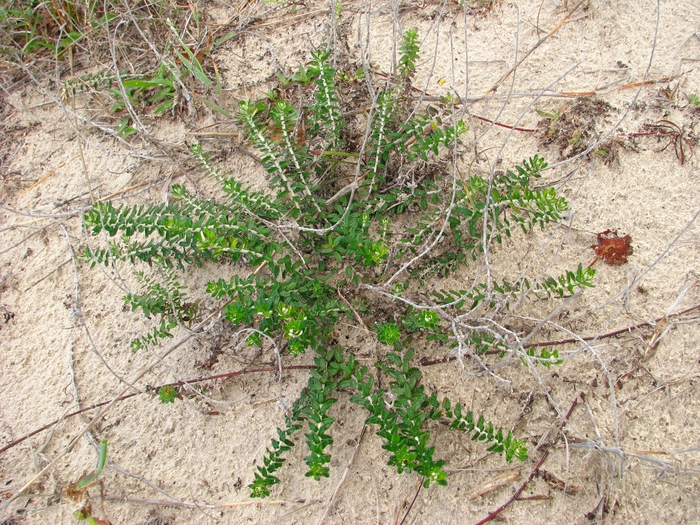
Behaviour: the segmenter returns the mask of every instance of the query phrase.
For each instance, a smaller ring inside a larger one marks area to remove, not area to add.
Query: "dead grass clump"
[[[553,145],[559,149],[559,155],[561,159],[567,159],[575,156],[584,151],[595,141],[599,139],[600,135],[597,128],[600,122],[606,118],[612,110],[612,105],[598,98],[586,97],[579,98],[572,104],[564,104],[553,113],[537,112],[544,118],[538,122],[537,128],[539,132],[541,143],[546,146]]]

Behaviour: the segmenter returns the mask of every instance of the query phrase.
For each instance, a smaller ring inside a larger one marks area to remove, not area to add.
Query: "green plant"
[[[9,0],[0,7],[0,48],[5,54],[16,50],[23,54],[33,54],[43,50],[50,50],[58,56],[62,56],[68,48],[83,37],[85,32],[88,28],[82,23],[91,11],[90,2],[84,5],[88,9],[82,9],[77,4],[61,0],[49,2]]]
[[[425,423],[445,417],[450,429],[473,433],[472,439],[490,443],[489,451],[504,453],[508,462],[515,458],[522,460],[528,459],[524,440],[517,440],[509,431],[504,437],[502,429],[496,431],[491,423],[487,424],[482,415],[475,423],[472,411],[463,415],[461,404],[457,404],[453,411],[451,402],[447,397],[440,403],[435,392],[428,396],[420,384],[421,371],[409,365],[415,350],[409,348],[403,357],[391,352],[387,354],[387,363],[377,363],[377,367],[391,378],[390,390],[373,389],[374,377],[367,374],[367,367],[355,369],[352,377],[340,384],[355,388],[359,393],[351,398],[351,402],[358,404],[371,413],[365,423],[379,426],[377,434],[385,440],[383,448],[390,452],[389,465],[394,465],[399,473],[407,469],[415,471],[425,478],[424,484],[427,488],[432,483],[446,486],[446,473],[441,469],[446,461],[433,459],[434,447],[427,446],[431,435]]]
[[[195,8],[187,22],[175,21],[165,15],[176,15],[176,11],[154,15],[143,23],[153,26],[150,31],[159,35],[163,44],[161,50],[150,44],[161,57],[156,66],[148,63],[135,66],[126,61],[113,68],[64,79],[62,84],[61,95],[64,100],[86,91],[100,99],[100,103],[119,119],[114,130],[118,136],[125,139],[139,132],[133,119],[143,112],[156,116],[173,115],[184,107],[191,112],[195,106],[195,101],[200,101],[227,118],[234,117],[219,104],[199,94],[203,91],[216,98],[211,92],[214,87],[220,93],[220,85],[213,82],[201,62],[211,49],[212,44],[192,40],[192,35],[201,37],[201,23],[198,12]],[[95,33],[109,33],[109,28],[117,25],[118,13],[108,11],[106,15],[94,21],[91,30]],[[162,16],[165,23],[155,23]],[[180,28],[177,24],[184,24],[185,28]],[[191,21],[195,27],[189,28]],[[186,39],[183,34],[189,35]]]
[[[96,469],[88,474],[84,474],[77,483],[69,485],[64,491],[63,495],[65,502],[69,504],[73,509],[73,516],[79,521],[87,521],[89,525],[97,525],[104,522],[95,518],[92,514],[92,507],[88,491],[90,487],[97,483],[103,483],[98,479],[101,474],[106,463],[107,451],[107,441],[102,439],[99,450]]]
[[[152,332],[132,341],[131,345],[132,349],[137,350],[149,345],[156,345],[160,339],[173,336],[170,331],[180,324],[188,324],[197,316],[198,304],[189,300],[186,295],[184,286],[180,284],[173,270],[164,265],[159,265],[160,271],[163,277],[162,284],[148,277],[142,272],[137,272],[136,277],[144,289],[144,294],[129,294],[124,297],[124,302],[133,310],[141,309],[145,317],[150,318],[153,314],[160,319],[160,325],[155,327]],[[158,266],[158,259],[154,257],[154,261]]]
[[[550,369],[552,365],[558,365],[563,363],[563,359],[559,359],[559,355],[558,350],[555,349],[551,351],[546,348],[542,348],[539,355],[536,354],[536,348],[531,348],[526,351],[527,356],[531,357],[536,364],[540,364],[546,368]],[[524,361],[524,358],[520,358]]]
[[[419,57],[419,48],[418,35],[415,30],[412,29],[407,31],[400,50],[401,52],[398,67],[399,75],[405,79],[409,79],[416,73],[416,62]]]
[[[178,397],[179,393],[177,389],[173,386],[162,386],[158,391],[158,395],[161,402],[165,404],[174,403],[175,399]]]
[[[508,354],[550,365],[560,362],[555,351],[525,352],[498,323],[487,327],[469,323],[471,314],[479,309],[490,311],[496,317],[508,311],[511,302],[527,298],[550,300],[592,285],[594,270],[581,266],[555,279],[478,282],[468,290],[426,289],[427,279],[463,270],[489,245],[560,219],[568,204],[551,188],[531,188],[531,183],[548,165],[537,155],[513,169],[491,178],[474,175],[464,179],[444,169],[446,159],[456,156],[466,125],[444,104],[437,113],[411,107],[408,89],[419,57],[417,34],[409,30],[402,44],[397,76],[379,94],[368,94],[369,114],[353,122],[346,121],[343,99],[355,75],[340,74],[329,64],[329,52],[316,51],[301,71],[262,99],[240,102],[237,118],[250,144],[260,152],[262,165],[270,177],[271,193],[255,192],[223,174],[197,143],[190,150],[203,171],[218,182],[228,199],[202,200],[180,186],[173,186],[174,203],[120,207],[108,202],[98,203],[84,218],[91,234],[106,232],[112,239],[107,245],[86,250],[83,256],[93,264],[118,262],[150,264],[171,272],[209,262],[235,264],[238,270],[209,283],[206,291],[215,299],[227,299],[223,313],[249,345],[273,348],[279,357],[314,351],[315,369],[250,484],[253,497],[268,496],[297,432],[306,426],[307,476],[317,479],[328,476],[334,418],[331,411],[336,400],[350,389],[350,400],[367,410],[367,424],[376,425],[392,464],[399,472],[410,469],[425,477],[425,485],[446,483],[443,461],[429,442],[439,419],[454,431],[467,432],[509,460],[527,458],[525,443],[448,400],[427,393],[411,360],[421,340],[430,340],[480,359]],[[371,326],[386,354],[372,369],[359,366],[354,356],[335,341],[341,318],[363,314],[362,323]],[[132,308],[181,322],[184,292],[175,284],[157,285],[142,278],[148,293],[126,298]],[[388,389],[374,387],[379,373],[391,378]]]

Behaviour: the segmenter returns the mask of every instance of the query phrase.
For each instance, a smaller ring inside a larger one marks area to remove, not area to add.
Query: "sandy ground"
[[[535,373],[516,365],[503,368],[500,380],[468,377],[455,361],[423,368],[425,385],[466,404],[527,439],[531,460],[511,465],[471,441],[435,430],[435,444],[450,473],[448,486],[420,490],[417,475],[396,475],[370,426],[361,438],[364,416],[342,396],[333,410],[337,423],[330,478],[318,483],[304,477],[303,446],[294,449],[269,502],[251,504],[246,487],[285,413],[307,381],[307,370],[287,370],[281,381],[269,372],[204,383],[200,392],[166,406],[149,392],[115,404],[68,454],[59,455],[96,412],[68,418],[0,454],[0,499],[2,524],[75,523],[71,508],[62,499],[63,490],[95,465],[95,440],[108,439],[108,463],[99,486],[89,490],[95,515],[116,524],[363,523],[465,524],[478,522],[509,499],[533,471],[575,399],[578,404],[535,479],[497,519],[509,524],[700,523],[699,348],[697,312],[682,313],[700,303],[697,276],[699,270],[700,156],[691,154],[692,132],[699,133],[700,108],[689,104],[687,94],[700,94],[700,5],[688,0],[587,1],[550,36],[538,44],[576,5],[572,2],[524,0],[465,14],[457,3],[401,3],[399,19],[403,29],[417,28],[423,40],[417,85],[438,96],[453,91],[469,100],[470,135],[460,169],[486,174],[538,153],[551,161],[544,179],[571,201],[566,222],[530,236],[518,235],[489,254],[495,275],[511,279],[522,272],[554,274],[592,261],[596,234],[608,229],[631,235],[634,252],[626,265],[597,264],[596,287],[571,301],[524,305],[512,316],[513,327],[535,326],[533,319],[549,318],[563,329],[541,328],[541,340],[590,337],[589,342],[559,346],[565,364]],[[174,181],[208,186],[184,154],[196,131],[223,118],[206,110],[178,122],[144,117],[154,140],[125,142],[112,138],[75,116],[93,118],[87,99],[77,97],[62,105],[55,83],[4,80],[3,151],[0,224],[0,447],[74,410],[111,399],[131,383],[138,388],[240,370],[256,357],[236,349],[227,326],[216,321],[202,336],[193,337],[137,381],[140,371],[157,359],[152,351],[131,352],[128,341],[149,327],[143,318],[123,311],[121,277],[133,286],[127,267],[91,270],[72,256],[87,245],[80,218],[93,199],[114,198],[130,203],[162,200]],[[328,38],[330,14],[324,2],[291,7],[253,1],[239,14],[224,4],[205,5],[211,24],[249,19],[248,30],[214,54],[224,88],[221,99],[228,107],[271,86],[268,80],[280,67],[289,72],[309,58],[309,49]],[[390,70],[395,16],[391,2],[373,2],[368,22],[366,3],[343,2],[336,33],[337,48],[355,62],[364,48],[377,69]],[[263,170],[223,137],[202,139],[239,180],[264,188]],[[374,355],[377,342],[358,326],[343,326],[348,347],[359,355]],[[683,137],[651,135],[629,137],[664,119],[677,125]],[[187,275],[193,289],[231,269],[206,267]],[[586,112],[573,95],[594,92],[609,109]],[[20,497],[7,504],[13,494],[56,457],[60,459]],[[598,141],[616,142],[613,160],[594,153]],[[559,112],[574,121],[545,122],[542,114]],[[441,286],[462,285],[474,276],[466,272]],[[431,348],[423,356],[438,359],[450,350]],[[580,149],[570,133],[585,130]],[[524,132],[492,125],[493,121],[529,130]],[[516,73],[495,84],[519,61]],[[631,326],[613,338],[606,334]],[[496,85],[495,96],[481,98]],[[549,128],[551,144],[541,138]]]

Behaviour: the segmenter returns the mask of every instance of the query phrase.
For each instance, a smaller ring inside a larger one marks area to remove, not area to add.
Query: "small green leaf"
[[[158,391],[158,395],[161,402],[165,404],[170,403],[174,403],[175,399],[178,397],[179,393],[176,387],[172,386],[162,386]]]

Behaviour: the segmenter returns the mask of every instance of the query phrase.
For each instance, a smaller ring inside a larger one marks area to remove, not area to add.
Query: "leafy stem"
[[[334,442],[335,405],[345,394],[366,412],[366,424],[376,426],[391,465],[400,473],[409,470],[424,476],[425,486],[446,484],[445,459],[440,459],[432,440],[441,420],[450,430],[467,433],[510,461],[527,457],[526,443],[451,401],[425,389],[419,369],[411,365],[414,353],[412,342],[432,341],[444,348],[466,345],[479,360],[514,352],[511,336],[498,319],[526,299],[554,300],[593,286],[594,270],[580,266],[559,276],[530,279],[477,281],[468,289],[443,289],[438,278],[464,270],[480,256],[486,242],[500,242],[560,220],[569,203],[552,188],[530,186],[548,165],[537,155],[490,179],[473,174],[460,178],[444,169],[464,153],[459,138],[468,130],[464,122],[442,117],[451,109],[445,102],[435,111],[409,105],[408,90],[418,64],[420,45],[416,31],[405,33],[395,74],[379,93],[362,93],[371,109],[362,117],[351,109],[358,76],[332,68],[329,51],[313,51],[309,62],[262,99],[240,101],[236,117],[248,144],[258,151],[270,188],[256,191],[226,174],[197,143],[190,150],[201,170],[217,183],[226,197],[208,200],[183,185],[173,185],[171,203],[127,206],[100,201],[85,216],[85,226],[92,235],[104,234],[108,242],[85,250],[83,257],[92,264],[139,264],[135,277],[142,289],[124,297],[127,307],[153,319],[150,331],[133,342],[133,349],[155,344],[200,317],[199,302],[186,284],[198,281],[185,272],[205,264],[216,265],[216,277],[206,284],[206,292],[213,300],[226,299],[222,312],[241,343],[274,352],[280,361],[312,351],[314,366],[306,386],[268,448],[250,486],[252,497],[268,497],[299,431],[304,429],[306,475],[317,480],[328,477]],[[359,365],[352,348],[339,344],[354,322],[372,326],[380,358],[373,369]],[[562,363],[557,352],[544,349],[519,354],[525,362],[553,366]],[[199,64],[185,48],[180,58],[195,76],[203,74]],[[486,327],[474,321],[476,308],[485,310],[494,323]],[[177,388],[159,391],[162,402],[175,402]],[[388,377],[388,385],[379,389],[377,377]]]

